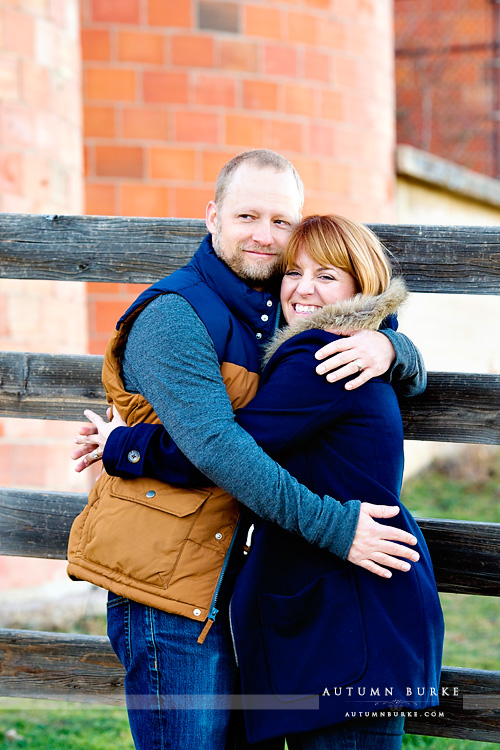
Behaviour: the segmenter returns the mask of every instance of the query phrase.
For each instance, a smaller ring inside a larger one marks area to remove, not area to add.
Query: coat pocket
[[[322,694],[326,688],[341,687],[356,681],[363,675],[367,664],[367,645],[355,579],[349,565],[342,569],[325,574],[294,595],[284,596],[273,594],[263,594],[258,598],[270,680],[273,691],[285,701],[292,700],[294,695],[311,695]]]
[[[203,505],[212,493],[211,488],[185,488],[168,486],[158,480],[143,478],[129,480],[113,477],[103,485],[101,493],[88,512],[84,558],[93,564],[112,571],[115,578],[134,579],[165,588],[168,584],[176,563],[188,538],[192,527]]]

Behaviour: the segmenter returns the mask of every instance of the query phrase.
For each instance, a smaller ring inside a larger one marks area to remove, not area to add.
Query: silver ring
[[[355,361],[354,362],[354,363],[358,369],[358,373],[361,373],[363,370],[364,369],[362,365],[360,360],[359,359]]]
[[[91,457],[95,460],[97,460],[101,458],[101,453],[97,450],[95,450],[91,455]]]

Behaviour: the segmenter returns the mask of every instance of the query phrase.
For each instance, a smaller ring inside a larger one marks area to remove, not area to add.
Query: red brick
[[[112,137],[116,135],[115,120],[115,109],[108,107],[84,107],[83,115],[84,131],[85,137]]]
[[[324,82],[328,82],[330,79],[330,66],[331,60],[330,55],[306,50],[304,57],[304,74],[305,78]]]
[[[188,100],[188,75],[185,73],[174,73],[159,71],[145,71],[143,74],[143,96],[145,102],[186,103]]]
[[[317,190],[320,188],[321,172],[321,161],[312,159],[308,154],[307,156],[293,155],[293,163],[303,181],[306,193],[310,190]]]
[[[116,215],[115,204],[115,186],[106,184],[92,183],[86,180],[85,191],[85,213],[91,215]]]
[[[172,215],[169,203],[169,190],[165,187],[140,184],[136,185],[125,184],[121,188],[121,214],[128,216],[144,216],[155,217]]]
[[[331,4],[331,0],[305,0],[305,5],[308,6],[321,9],[328,10],[330,9]]]
[[[95,174],[95,169],[94,164],[95,160],[94,155],[94,147],[88,144],[84,144],[83,151],[83,162],[84,176],[87,177]]]
[[[33,58],[34,52],[35,27],[33,17],[23,12],[19,12],[8,8],[4,8],[3,13],[3,49]]]
[[[192,26],[191,0],[149,0],[148,5],[148,24],[153,25],[165,26],[169,28],[182,27],[188,28]]]
[[[4,103],[0,109],[0,143],[8,143],[11,147],[17,145],[25,145],[32,146],[35,138],[35,133],[33,113],[29,108],[12,103]]]
[[[143,33],[127,31],[119,31],[118,36],[118,59],[122,61],[129,61],[156,64],[163,64],[165,54],[164,50],[165,44],[165,37],[159,34]]]
[[[266,45],[264,48],[264,73],[267,75],[275,75],[297,77],[297,52],[295,48],[281,45]]]
[[[232,158],[236,155],[235,151],[228,151],[222,152],[216,151],[212,152],[203,152],[202,157],[202,179],[206,182],[214,183],[221,168]]]
[[[20,194],[22,191],[22,161],[20,153],[10,152],[12,153],[0,151],[0,193],[11,192]]]
[[[51,96],[51,80],[49,70],[36,64],[32,60],[24,59],[20,61],[21,83],[22,98],[28,103],[37,108],[46,108]],[[8,92],[2,83],[2,98],[5,100],[8,96]]]
[[[131,302],[140,294],[147,289],[151,285],[147,284],[135,284],[132,283],[128,284],[120,284],[126,295],[131,295]]]
[[[266,122],[265,127],[265,141],[268,147],[279,152],[284,151],[292,151],[300,153],[304,151],[304,134],[302,124],[288,121],[290,120],[277,121]]]
[[[18,101],[20,97],[20,87],[19,64],[19,59],[2,59],[0,62],[0,88],[2,100]]]
[[[82,56],[83,60],[110,60],[110,33],[106,30],[89,28],[81,29],[81,34]]]
[[[96,333],[106,333],[110,336],[114,329],[117,321],[120,318],[124,311],[124,305],[122,300],[111,301],[99,300],[95,300],[94,305],[94,328]]]
[[[229,70],[255,72],[258,70],[258,50],[257,45],[247,42],[228,40],[221,39],[219,44],[220,56],[220,67]]]
[[[219,139],[219,122],[218,115],[204,112],[190,111],[175,113],[175,137],[177,141],[182,141],[208,143],[217,143]]]
[[[196,105],[235,107],[235,81],[232,77],[215,76],[202,74],[198,74],[195,80],[195,84],[194,88]]]
[[[164,147],[166,148],[151,148],[150,154],[151,176],[154,179],[168,179],[191,180],[195,180],[195,153],[193,150]]]
[[[340,121],[346,119],[346,108],[344,95],[339,92],[328,90],[321,93],[321,117]],[[354,118],[351,122],[357,122]]]
[[[85,73],[84,79],[85,81],[84,91],[87,99],[100,99],[122,101],[130,101],[135,99],[136,95],[136,75],[134,71],[128,70],[100,68],[90,68]]]
[[[90,336],[88,346],[88,350],[89,354],[102,355],[104,354],[106,350],[109,337],[109,332],[107,336],[101,334],[101,338],[97,338],[96,334]]]
[[[166,140],[168,135],[168,113],[162,110],[142,109],[124,109],[122,113],[122,136],[125,138],[140,138],[156,140]]]
[[[139,24],[140,20],[140,0],[91,0],[91,4],[92,20],[98,22],[125,23]]]
[[[334,132],[331,126],[312,123],[310,124],[309,143],[309,151],[313,154],[319,154],[327,156],[333,156],[335,151]]]
[[[310,87],[299,85],[291,84],[284,86],[285,104],[285,112],[291,114],[304,115],[310,117],[314,116],[315,112],[315,106],[316,94],[315,90]]]
[[[246,109],[269,110],[276,110],[278,106],[278,88],[277,84],[261,80],[243,81],[243,104]]]
[[[182,218],[204,218],[208,202],[213,199],[213,189],[185,188],[177,188],[174,193],[175,207],[175,216]]]
[[[143,149],[138,147],[110,146],[95,146],[96,171],[96,175],[101,176],[134,177],[142,177],[144,156]]]
[[[318,44],[318,28],[319,22],[315,16],[307,13],[302,13],[290,12],[288,15],[288,37],[291,41],[313,45]]]
[[[344,195],[349,195],[351,182],[351,167],[335,162],[322,163],[321,172],[321,180],[319,187],[326,192],[334,193]]]
[[[214,42],[213,37],[197,35],[184,35],[180,36],[174,36],[171,41],[172,49],[172,61],[174,65],[194,67],[210,67],[214,66]]]
[[[226,145],[244,146],[251,148],[260,148],[264,147],[264,121],[260,118],[252,118],[242,115],[230,114],[226,116]]]
[[[282,16],[280,10],[261,6],[246,6],[244,9],[244,34],[247,36],[254,36],[279,39],[283,38],[282,25]]]
[[[325,47],[329,47],[336,51],[345,50],[348,44],[346,34],[346,29],[345,25],[339,22],[323,18],[322,18],[317,28],[319,46]]]

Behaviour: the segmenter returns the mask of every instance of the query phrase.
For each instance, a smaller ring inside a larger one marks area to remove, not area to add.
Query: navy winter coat
[[[345,391],[343,382],[331,384],[316,375],[311,364],[318,348],[337,337],[323,330],[308,330],[291,337],[277,349],[265,368],[257,396],[238,415],[238,421],[268,453],[300,481],[319,494],[328,493],[340,501],[356,498],[376,504],[399,505],[400,515],[386,521],[416,535],[421,559],[406,573],[394,571],[391,579],[384,579],[318,549],[272,524],[257,521],[253,548],[236,584],[230,609],[235,645],[240,665],[247,729],[249,741],[328,726],[368,711],[406,706],[414,709],[437,705],[444,629],[443,619],[428,549],[416,522],[399,500],[403,466],[403,430],[397,398],[391,384],[377,377],[355,391]]]

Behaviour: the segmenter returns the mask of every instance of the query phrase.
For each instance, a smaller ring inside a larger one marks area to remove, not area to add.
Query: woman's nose
[[[303,276],[300,280],[297,286],[297,291],[300,295],[304,296],[308,296],[314,293],[314,283],[312,279],[309,279]]]

